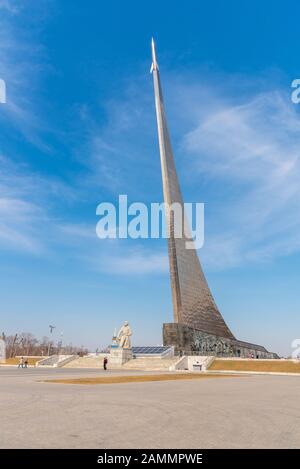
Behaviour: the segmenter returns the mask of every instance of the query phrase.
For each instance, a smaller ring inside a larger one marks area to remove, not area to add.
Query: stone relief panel
[[[194,330],[192,339],[191,344],[191,350],[194,352],[199,352],[202,354],[208,353],[212,354],[229,356],[234,354],[234,350],[232,344],[227,340],[214,335],[210,335],[200,331]]]
[[[164,340],[164,345],[171,345],[175,347],[176,353],[211,355],[223,357],[259,358],[279,358],[276,354],[269,352],[263,347],[241,341],[233,340],[215,335],[199,330],[190,327],[184,324],[172,323],[164,324],[163,332]]]

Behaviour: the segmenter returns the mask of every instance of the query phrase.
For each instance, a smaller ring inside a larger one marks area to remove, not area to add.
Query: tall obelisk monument
[[[168,248],[174,318],[175,323],[183,324],[215,335],[234,339],[233,335],[227,326],[218,309],[209,288],[201,267],[196,250],[192,249],[186,249],[186,237],[179,238],[174,236],[174,218],[172,212],[166,214],[169,231]],[[153,74],[156,112],[162,176],[164,198],[165,204],[179,203],[183,208],[183,201],[181,193],[171,146],[165,111],[154,40],[152,38],[152,63],[151,70]]]

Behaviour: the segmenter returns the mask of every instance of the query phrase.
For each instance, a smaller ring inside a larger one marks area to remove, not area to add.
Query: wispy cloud
[[[0,246],[3,248],[9,248],[32,253],[33,254],[41,254],[47,252],[49,241],[58,238],[59,226],[59,221],[51,213],[50,207],[56,204],[57,199],[72,200],[73,196],[72,189],[60,181],[53,178],[45,178],[40,175],[30,171],[26,165],[17,165],[5,157],[0,155]]]
[[[96,239],[96,235],[95,226],[79,223],[64,223],[62,222],[59,226],[59,228],[62,233],[70,238],[75,238],[80,240],[85,239]]]
[[[91,259],[94,269],[106,273],[120,275],[143,275],[167,273],[168,271],[168,258],[166,252],[156,251],[140,247],[123,249],[119,244],[117,249],[111,249],[109,253],[103,252],[100,257],[96,256]]]
[[[41,219],[41,214],[39,209],[36,205],[17,199],[2,199],[0,201],[0,245],[4,244],[6,249],[10,248],[21,251],[29,252],[33,254],[40,254],[43,250],[43,242],[36,235],[34,227]]]
[[[203,252],[204,261],[223,267],[240,264],[247,260],[257,262],[297,252],[300,248],[300,219],[299,215],[300,195],[299,179],[300,175],[300,120],[296,110],[291,103],[288,95],[278,88],[277,90],[260,93],[246,100],[242,98],[240,104],[221,106],[208,116],[204,116],[183,138],[183,148],[190,160],[193,169],[198,171],[199,176],[204,175],[214,182],[214,188],[219,184],[222,188],[222,193],[228,194],[223,203],[219,205],[208,229],[210,234],[206,239],[207,248]],[[218,252],[218,261],[212,252]]]
[[[149,93],[149,89],[145,87],[145,77],[142,79],[136,78],[133,86],[128,79],[116,96],[101,103],[102,111],[100,116],[87,106],[83,105],[78,108],[78,116],[80,120],[80,130],[82,137],[80,141],[80,151],[76,151],[81,162],[89,171],[85,180],[86,184],[103,188],[110,195],[129,191],[129,188],[133,192],[139,189],[136,184],[136,176],[140,166],[145,163],[147,167],[152,159],[147,156],[153,152],[153,148],[149,143],[153,145],[152,136],[148,129],[155,124],[155,115],[149,111],[154,109],[153,97]]]
[[[229,76],[221,78],[206,71],[204,76],[189,73],[172,75],[166,73],[163,81],[167,83],[166,104],[176,161],[183,186],[188,183],[194,190],[193,199],[214,206],[206,214],[205,245],[200,254],[206,266],[212,269],[230,268],[248,262],[261,262],[300,251],[300,218],[298,214],[300,199],[300,162],[299,158],[300,128],[299,114],[290,99],[289,90],[283,90],[280,81],[272,87],[270,73],[260,77]],[[132,191],[131,177],[126,174],[126,167],[143,170],[143,177],[153,180],[159,189],[160,171],[155,137],[152,88],[145,88],[144,82],[137,82],[135,91],[132,84],[124,95],[107,106],[108,117],[106,126],[94,128],[90,135],[92,165],[99,168],[98,175],[116,192],[126,179]],[[142,201],[148,196],[141,182],[140,191]],[[139,184],[135,180],[134,188],[139,192]],[[212,86],[217,80],[218,89]],[[157,155],[156,159],[148,155]]]
[[[8,122],[24,136],[26,140],[44,151],[49,151],[49,145],[45,143],[40,134],[47,129],[46,121],[39,109],[41,98],[38,91],[43,71],[48,68],[45,50],[37,38],[40,31],[40,21],[43,17],[42,8],[48,2],[44,0],[32,10],[32,15],[29,14],[24,1],[1,0],[0,7],[1,12],[0,19],[0,77],[5,80],[7,93],[5,106],[1,107],[0,121],[4,127]],[[34,21],[36,15],[36,24]]]
[[[8,12],[12,14],[17,14],[20,8],[20,2],[19,5],[17,0],[14,1],[10,0],[0,0],[0,11],[1,9]]]
[[[300,172],[299,154],[300,132],[299,116],[288,95],[279,87],[269,90],[263,79],[243,80],[233,76],[220,80],[207,72],[204,82],[198,82],[201,75],[177,73],[173,74],[163,73],[166,85],[166,104],[176,160],[182,185],[188,181],[195,190],[194,200],[214,204],[206,219],[205,247],[200,254],[206,265],[213,269],[232,267],[247,262],[259,262],[300,251],[300,220],[298,213],[300,198],[299,180]],[[38,234],[33,235],[32,226],[41,212],[41,202],[34,197],[32,187],[38,187],[37,193],[43,193],[43,184],[53,198],[55,194],[79,191],[85,194],[93,191],[108,198],[117,197],[118,193],[130,193],[141,200],[161,197],[161,183],[152,90],[151,85],[145,87],[145,76],[131,83],[115,98],[101,104],[106,113],[106,119],[100,118],[86,105],[79,105],[80,127],[80,145],[70,138],[70,152],[78,157],[82,165],[74,176],[74,186],[72,190],[51,177],[39,178],[25,170],[25,176],[13,168],[8,177],[4,170],[0,180],[1,195],[6,202],[10,201],[11,218],[3,216],[7,223],[2,228],[2,240],[10,238],[5,233],[14,228],[12,221],[13,213],[18,216],[16,210],[23,202],[28,224],[28,245]],[[32,83],[37,83],[44,58],[43,49],[28,37],[20,42],[19,32],[3,15],[1,20],[0,39],[0,70],[7,82],[9,99],[5,109],[6,115],[28,140],[47,149],[48,143],[41,140],[39,135],[45,124],[36,109],[36,101],[28,98]],[[160,254],[127,251],[118,253],[120,257],[112,257],[107,269],[116,273],[162,272],[166,265],[165,260],[159,262]],[[83,221],[56,220],[53,224],[58,239],[63,243],[63,236],[69,239],[92,239],[95,230]],[[0,7],[10,15],[17,15],[22,1],[15,8],[12,2],[0,0]],[[216,203],[212,187],[222,191],[222,203]],[[18,193],[9,191],[10,177]],[[199,199],[199,181],[205,182]],[[88,243],[83,243],[83,251],[89,252]],[[218,81],[218,89],[210,84]],[[39,200],[47,200],[44,194]],[[40,249],[41,241],[35,245]],[[31,193],[25,188],[31,186]]]
[[[125,256],[121,254],[119,257],[114,256],[108,260],[107,265],[107,271],[112,273],[126,275],[149,274],[168,273],[168,261],[166,253],[155,253],[147,251],[142,252],[138,250],[133,250],[130,254]]]
[[[193,199],[214,206],[206,213],[205,246],[199,253],[206,266],[213,270],[233,267],[248,262],[260,262],[297,252],[300,248],[300,221],[298,210],[300,199],[299,179],[300,173],[299,151],[300,137],[300,125],[299,114],[290,100],[289,90],[283,90],[280,84],[270,87],[270,75],[248,78],[237,76],[218,77],[206,71],[204,75],[186,74],[164,74],[164,83],[167,83],[166,104],[175,156],[182,185],[188,184],[194,189]],[[98,183],[116,195],[122,187],[139,195],[143,201],[157,190],[155,198],[161,196],[160,185],[160,172],[155,123],[152,89],[145,86],[145,76],[123,91],[123,95],[107,103],[107,119],[105,124],[98,124],[85,107],[82,118],[89,128],[84,144],[89,152],[87,163],[93,171],[92,184]],[[124,260],[125,269],[135,269],[130,256]],[[135,175],[141,171],[146,185]],[[117,268],[122,272],[122,261]],[[218,81],[218,88],[211,86]],[[146,183],[153,180],[151,187]],[[158,272],[161,267],[156,263]],[[152,267],[156,262],[154,257]]]
[[[51,213],[51,209],[60,200],[68,201],[74,198],[74,193],[73,189],[57,177],[32,169],[23,148],[20,151],[20,134],[25,141],[37,146],[39,150],[48,151],[49,145],[42,136],[42,132],[49,129],[46,112],[42,105],[39,89],[41,74],[44,70],[45,60],[45,52],[38,38],[38,33],[40,29],[40,21],[46,13],[42,13],[42,7],[50,2],[43,0],[29,14],[25,1],[0,0],[0,77],[5,80],[7,88],[7,103],[1,107],[0,120],[1,125],[0,154],[0,242],[1,248],[7,248],[39,255],[46,252],[50,238],[54,237],[57,221]]]

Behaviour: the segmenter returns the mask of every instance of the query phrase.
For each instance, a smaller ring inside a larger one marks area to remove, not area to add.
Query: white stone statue
[[[131,349],[131,342],[130,337],[132,334],[131,328],[130,327],[128,321],[125,321],[124,325],[121,328],[118,333],[117,338],[119,347],[125,349]]]

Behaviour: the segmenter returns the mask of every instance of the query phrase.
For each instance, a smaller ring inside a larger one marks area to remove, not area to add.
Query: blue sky
[[[300,59],[297,51],[300,5],[295,1],[282,2],[242,1],[165,2],[56,0],[20,1],[0,0],[0,77],[7,82],[7,103],[0,106],[0,296],[0,329],[7,333],[30,331],[39,336],[48,335],[48,323],[54,323],[67,341],[94,349],[109,344],[114,328],[128,319],[134,331],[133,341],[136,345],[161,344],[161,324],[173,320],[165,240],[99,240],[96,236],[96,206],[103,201],[115,202],[120,194],[128,194],[129,201],[162,201],[162,192],[152,84],[150,50],[151,35],[155,38],[175,158],[185,200],[205,203],[205,246],[199,253],[205,272],[219,308],[237,338],[262,344],[282,354],[291,354],[291,341],[300,336],[299,262],[300,258],[300,159],[300,107],[291,102],[291,81],[300,77]]]

